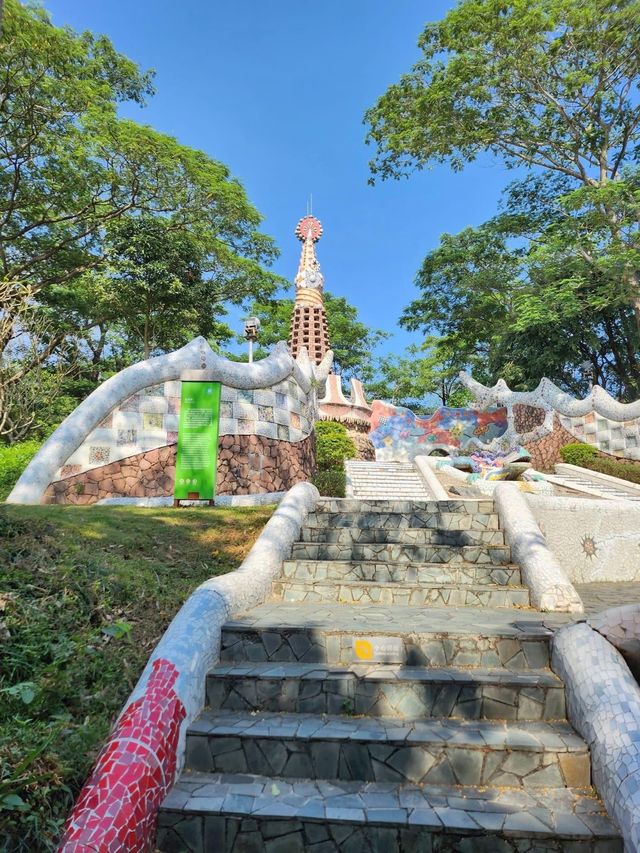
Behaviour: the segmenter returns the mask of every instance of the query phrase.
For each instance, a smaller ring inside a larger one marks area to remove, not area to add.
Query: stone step
[[[348,667],[315,663],[260,663],[240,662],[228,665],[220,664],[208,674],[206,689],[206,704],[214,710],[334,714],[349,713],[374,717],[432,717],[477,720],[514,720],[521,721],[564,720],[566,712],[563,683],[548,669],[531,669],[516,671],[503,668],[481,669],[411,667],[387,664],[352,664]]]
[[[305,527],[301,531],[300,540],[304,542],[328,543],[347,546],[354,544],[449,545],[455,547],[459,546],[485,544],[490,545],[505,545],[504,534],[502,530],[444,530],[428,528],[373,528],[341,527],[337,528],[325,527]]]
[[[446,563],[424,564],[377,562],[372,561],[288,560],[283,562],[282,579],[305,581],[370,581],[376,583],[392,583],[498,585],[510,585],[519,586],[521,582],[520,568],[513,565],[494,566],[486,564]]]
[[[396,491],[385,488],[379,488],[381,489],[368,491],[355,491],[354,496],[362,500],[372,500],[379,499],[383,497],[394,498],[401,500],[417,501],[424,497],[424,492],[421,491],[405,489]]]
[[[426,487],[424,483],[417,475],[400,475],[389,478],[385,476],[368,476],[364,477],[351,475],[351,483],[361,485],[385,486],[396,487],[405,485]]]
[[[566,722],[513,723],[480,721],[391,719],[269,713],[216,712],[206,711],[187,729],[185,769],[214,773],[242,773],[288,778],[407,783],[441,785],[512,787],[587,787],[591,784],[588,746]]]
[[[425,498],[426,494],[423,490],[411,487],[403,488],[389,488],[385,485],[378,488],[354,489],[354,497],[363,500],[391,499],[413,501],[418,501]]]
[[[574,853],[623,853],[622,841],[599,800],[589,790],[524,788],[514,789],[459,788],[388,783],[285,779],[246,775],[184,772],[161,806],[158,824],[157,849],[163,853],[259,853],[303,853],[314,850],[320,853],[359,853],[363,851],[414,853],[557,853],[562,850]]]
[[[272,584],[272,594],[274,598],[288,602],[327,602],[332,601],[350,604],[407,605],[425,605],[465,607],[514,607],[526,608],[530,606],[529,590],[525,587],[508,587],[504,586],[440,584],[436,585],[362,582],[355,581],[327,582],[323,583],[316,580],[309,582],[278,580]]]
[[[507,565],[511,563],[511,549],[505,545],[447,545],[429,544],[421,545],[374,543],[341,545],[332,543],[312,543],[298,542],[293,545],[291,557],[295,559],[312,560],[333,560],[417,563],[467,563],[497,565]]]
[[[491,514],[495,512],[495,506],[493,501],[480,499],[476,500],[446,500],[402,501],[381,499],[372,501],[363,501],[353,498],[319,498],[315,508],[315,513],[344,513],[348,512],[367,513],[402,513],[413,514],[417,512],[436,513],[442,512],[457,513],[476,513]]]
[[[504,667],[511,669],[544,668],[549,666],[549,641],[554,629],[571,620],[567,614],[545,613],[529,610],[418,607],[402,606],[269,602],[240,615],[223,625],[221,643],[221,661],[293,661],[345,664],[366,661],[404,664],[410,666],[447,666]]]
[[[418,510],[410,513],[394,512],[312,512],[305,518],[305,528],[353,528],[366,529],[375,528],[400,529],[427,528],[445,530],[499,530],[499,516],[495,513],[482,514],[478,513],[437,511],[434,512]]]

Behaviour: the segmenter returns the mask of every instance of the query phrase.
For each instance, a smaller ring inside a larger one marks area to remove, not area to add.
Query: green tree
[[[388,334],[380,330],[370,328],[358,318],[358,310],[342,296],[335,296],[329,292],[324,291],[324,303],[328,324],[330,344],[334,354],[334,371],[346,378],[356,376],[363,381],[372,378],[376,369],[374,352],[377,346]],[[293,309],[293,299],[277,299],[253,301],[248,312],[261,320],[260,339],[260,347],[256,353],[256,357],[265,357],[268,348],[279,341],[288,340]]]
[[[567,178],[574,189],[581,190],[574,203],[586,206],[599,234],[597,254],[588,240],[580,249],[590,280],[603,252],[615,258],[619,280],[615,290],[625,293],[640,327],[640,276],[637,207],[634,227],[620,228],[620,206],[629,202],[608,185],[622,180],[624,168],[638,156],[640,102],[637,96],[640,65],[640,4],[635,0],[492,0],[463,0],[440,21],[428,24],[420,39],[421,59],[365,115],[370,127],[368,139],[377,145],[377,154],[371,165],[372,176],[396,177],[434,162],[446,162],[458,170],[484,152],[495,154],[509,166],[523,165]]]
[[[220,289],[213,280],[202,278],[203,254],[198,243],[188,231],[173,228],[170,219],[143,215],[138,217],[124,217],[109,229],[108,241],[110,250],[103,274],[94,277],[88,291],[94,299],[95,316],[106,326],[113,324],[123,333],[131,353],[138,352],[146,358],[156,350],[167,351],[185,344],[197,334],[219,341],[232,338],[232,331],[218,319],[226,313],[220,299]],[[234,295],[235,301],[242,301],[243,291]]]
[[[0,382],[5,389],[23,378],[9,352],[28,307],[42,306],[52,326],[43,345],[36,349],[43,365],[71,334],[99,339],[106,334],[103,318],[96,316],[93,271],[102,269],[111,247],[105,237],[121,217],[152,216],[165,218],[174,230],[188,233],[199,249],[202,273],[212,281],[220,296],[239,298],[271,291],[279,280],[263,268],[276,256],[273,241],[259,232],[261,216],[249,202],[242,187],[223,164],[150,128],[117,116],[119,102],[143,103],[152,92],[151,76],[115,50],[107,38],[53,26],[44,11],[5,0],[0,57],[0,279],[2,290],[2,315],[0,319]]]
[[[366,385],[369,399],[379,399],[423,413],[438,406],[460,406],[467,402],[468,396],[458,379],[458,372],[467,366],[453,348],[447,348],[444,338],[428,338],[423,345],[409,347],[405,356],[388,356],[380,360],[378,376]]]
[[[478,228],[468,228],[456,235],[442,235],[440,246],[426,256],[417,278],[420,296],[406,308],[400,322],[409,329],[440,334],[434,352],[454,353],[460,367],[470,366],[479,379],[492,383],[502,376],[515,389],[532,389],[544,374],[574,394],[586,392],[588,376],[613,393],[629,400],[639,394],[638,349],[639,340],[630,306],[618,288],[620,268],[611,254],[600,255],[594,265],[579,251],[588,239],[598,239],[584,211],[575,212],[574,193],[563,195],[563,180],[550,182],[548,177],[537,176],[509,187],[503,213]]]

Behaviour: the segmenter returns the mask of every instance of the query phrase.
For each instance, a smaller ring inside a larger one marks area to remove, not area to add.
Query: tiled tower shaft
[[[298,271],[295,279],[296,295],[289,339],[289,347],[292,355],[295,359],[304,346],[311,360],[318,365],[330,347],[327,321],[323,301],[323,277],[320,271],[320,266],[315,254],[315,244],[322,234],[322,227],[319,221],[311,216],[306,216],[297,224],[296,235],[303,243]]]

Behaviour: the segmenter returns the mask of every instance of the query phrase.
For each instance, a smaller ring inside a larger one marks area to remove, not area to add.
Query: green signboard
[[[179,500],[214,500],[215,488],[221,387],[220,382],[192,381],[182,381],[174,499]]]

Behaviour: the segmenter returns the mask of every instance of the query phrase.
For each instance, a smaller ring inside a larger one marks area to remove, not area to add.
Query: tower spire
[[[324,281],[315,252],[315,244],[321,238],[323,231],[320,221],[308,213],[298,222],[295,233],[302,244],[299,266],[295,279],[296,293],[290,333],[289,345],[291,353],[295,359],[302,347],[306,348],[312,361],[319,364],[329,347],[328,329],[323,300],[323,289]]]

